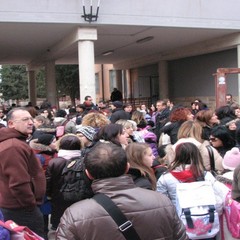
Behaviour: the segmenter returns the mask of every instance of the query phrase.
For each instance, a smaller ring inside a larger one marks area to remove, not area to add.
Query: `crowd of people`
[[[232,100],[231,94],[226,94],[226,105],[215,109],[210,109],[198,98],[188,106],[176,105],[168,99],[159,100],[150,106],[143,105],[135,107],[130,103],[122,103],[122,96],[115,88],[110,102],[100,101],[96,106],[92,101],[91,96],[86,96],[84,102],[76,106],[71,106],[66,109],[57,109],[45,102],[38,108],[30,106],[22,107],[14,107],[6,111],[3,107],[0,112],[0,209],[5,221],[12,220],[20,225],[29,227],[33,231],[45,239],[124,239],[121,231],[115,226],[110,217],[98,204],[92,197],[97,194],[103,193],[112,199],[115,204],[122,210],[135,229],[141,239],[189,239],[185,228],[176,211],[176,186],[178,182],[193,182],[208,179],[216,188],[222,187],[221,193],[225,194],[229,191],[233,191],[233,198],[240,202],[240,154],[239,150],[240,142],[240,106]],[[61,190],[64,182],[62,173],[67,164],[77,158],[81,159],[84,165],[86,181],[86,186],[90,186],[86,199],[77,202],[65,201]],[[225,195],[219,196],[220,190],[216,189],[219,216],[224,215],[224,207]],[[231,239],[227,226],[223,223],[217,236],[208,239],[224,239],[223,235]],[[223,191],[226,181],[231,184],[227,186],[228,191]],[[219,183],[217,187],[215,181]]]

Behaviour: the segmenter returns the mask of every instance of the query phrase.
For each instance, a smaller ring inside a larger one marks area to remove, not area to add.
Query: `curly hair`
[[[183,121],[187,121],[188,119],[189,118],[187,116],[192,113],[191,112],[188,108],[181,107],[179,108],[177,108],[171,112],[170,117],[170,121],[172,122]]]
[[[109,124],[110,122],[110,121],[106,116],[101,113],[96,112],[92,112],[87,114],[83,117],[82,122],[82,126],[90,126],[94,128],[100,128],[104,126]]]

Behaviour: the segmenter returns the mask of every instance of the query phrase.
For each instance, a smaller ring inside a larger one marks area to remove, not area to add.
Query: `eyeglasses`
[[[215,142],[219,139],[212,137],[208,139],[210,140],[209,141]]]
[[[30,119],[33,123],[34,119],[31,117],[25,117],[25,118],[13,120],[15,122],[21,121],[24,122],[28,122]]]

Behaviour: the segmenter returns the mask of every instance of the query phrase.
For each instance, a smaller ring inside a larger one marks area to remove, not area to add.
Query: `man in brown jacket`
[[[103,193],[112,199],[115,204],[119,207],[126,217],[132,224],[139,236],[141,240],[165,239],[172,240],[183,240],[188,239],[183,225],[176,212],[175,208],[167,197],[157,192],[137,187],[134,184],[131,176],[124,174],[128,171],[129,165],[127,162],[126,153],[122,148],[111,143],[99,143],[85,156],[85,162],[86,172],[89,178],[93,180],[92,189],[94,193]],[[94,199],[86,199],[74,204],[67,209],[61,219],[57,232],[56,239],[60,240],[64,239],[93,240],[125,240],[124,236],[114,221],[105,210],[102,206],[97,203]]]
[[[23,108],[14,108],[8,113],[7,118],[8,128],[0,128],[0,205],[0,209],[2,212],[5,220],[12,220],[20,225],[26,226],[41,236],[43,236],[43,217],[37,205],[41,205],[46,188],[46,183],[45,176],[39,161],[36,158],[34,153],[25,141],[32,132],[33,128],[33,120],[29,112]]]

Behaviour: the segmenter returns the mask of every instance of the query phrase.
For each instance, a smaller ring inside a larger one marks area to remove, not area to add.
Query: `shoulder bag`
[[[127,219],[125,215],[122,212],[109,197],[104,194],[100,193],[95,195],[94,195],[93,199],[104,208],[113,219],[118,226],[119,231],[124,235],[125,239],[130,240],[140,240],[140,238],[133,226],[131,221]]]
[[[214,178],[217,174],[215,170],[215,164],[214,153],[212,147],[209,145],[206,146],[206,147],[208,151],[210,162],[210,166],[211,170],[209,171],[213,174]]]

